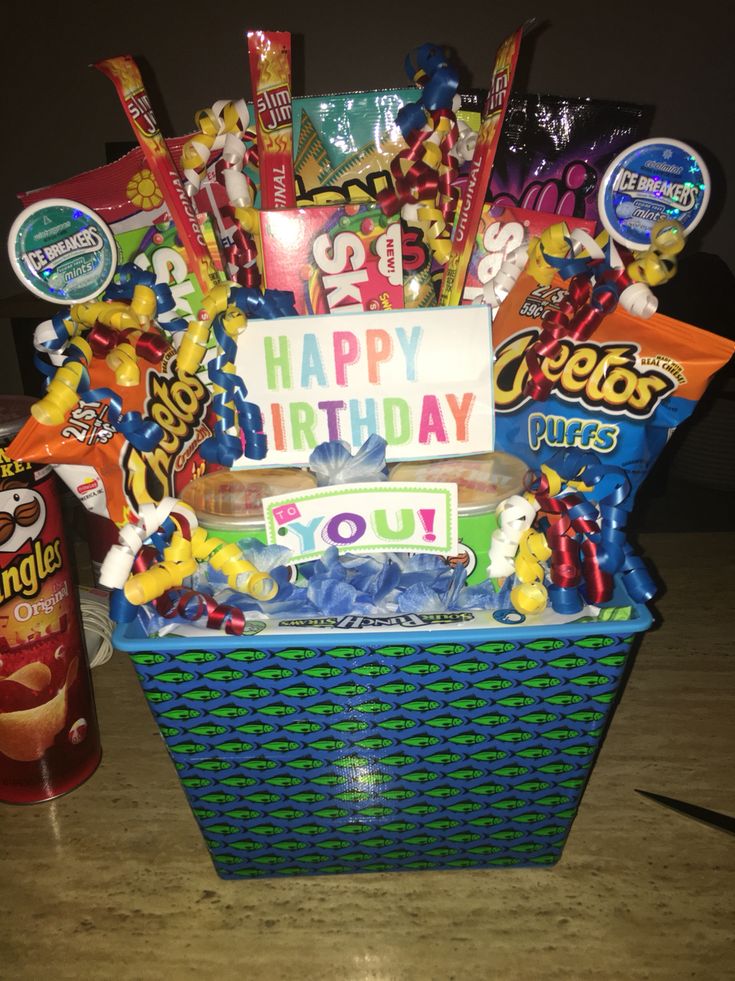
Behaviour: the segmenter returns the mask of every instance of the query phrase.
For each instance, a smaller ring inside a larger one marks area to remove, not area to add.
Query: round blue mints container
[[[598,193],[598,206],[601,222],[614,240],[633,250],[647,249],[650,244],[651,230],[660,220],[676,220],[682,225],[685,234],[689,234],[701,221],[709,201],[710,179],[706,165],[694,149],[682,142],[666,138],[652,138],[633,144],[614,159],[605,172]]]

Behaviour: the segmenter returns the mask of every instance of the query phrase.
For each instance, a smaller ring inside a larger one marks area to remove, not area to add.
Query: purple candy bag
[[[610,102],[601,100],[514,93],[511,98],[501,136],[487,200],[499,205],[514,206],[571,217],[598,220],[597,195],[599,183],[610,161],[623,149],[646,136],[651,122],[652,108],[629,103]]]

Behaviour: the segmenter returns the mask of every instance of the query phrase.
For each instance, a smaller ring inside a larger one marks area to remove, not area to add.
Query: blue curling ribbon
[[[275,290],[267,290],[263,293],[251,287],[238,287],[233,288],[229,295],[229,303],[234,304],[245,313],[248,319],[276,319],[288,316],[298,316],[294,303],[294,295],[291,291]]]
[[[263,460],[267,453],[267,438],[263,431],[262,413],[258,405],[248,400],[248,391],[241,377],[225,368],[235,363],[237,344],[224,328],[221,313],[213,321],[214,336],[220,353],[209,363],[208,378],[219,390],[213,399],[212,405],[217,418],[214,427],[214,435],[201,445],[200,452],[204,459],[230,468],[242,454],[248,459]],[[250,287],[233,287],[229,294],[227,303],[236,305],[250,319],[275,319],[287,316],[296,316],[293,293],[287,291],[267,290],[263,293]],[[236,428],[239,434],[231,433]]]
[[[114,621],[120,623],[127,623],[133,621],[137,615],[139,609],[128,601],[122,589],[118,588],[111,591],[109,601],[109,608],[110,618]]]
[[[406,56],[404,63],[406,73],[412,82],[423,76],[427,79],[421,90],[419,100],[402,107],[397,114],[396,119],[404,138],[408,143],[410,134],[422,128],[426,122],[426,113],[438,109],[450,109],[459,86],[459,72],[451,63],[444,48],[437,45],[425,43]]]
[[[542,245],[539,246],[544,260],[548,265],[556,269],[561,279],[565,281],[574,277],[574,276],[588,273],[592,264],[599,265],[600,260],[594,259],[588,256],[584,257],[575,257],[571,252],[573,245],[571,238],[565,237],[565,241],[569,247],[570,255],[562,257],[553,256],[545,252]]]
[[[159,424],[142,416],[140,412],[134,411],[122,412],[122,401],[118,393],[108,388],[91,389],[89,375],[84,363],[78,391],[80,402],[99,402],[107,399],[109,403],[109,413],[108,418],[110,425],[123,434],[125,438],[134,448],[142,452],[151,451],[157,446],[163,435],[163,431]],[[82,361],[81,356],[68,359]]]
[[[71,338],[65,322],[70,316],[70,307],[65,307],[50,319],[55,337],[41,342],[43,349],[49,352],[54,352],[62,350]],[[49,381],[55,373],[57,365],[43,360],[38,354],[34,352],[34,366]]]
[[[541,245],[540,248],[544,261],[556,270],[562,280],[567,281],[578,275],[593,275],[595,279],[589,302],[595,309],[604,311],[608,307],[600,302],[601,297],[611,293],[617,302],[626,284],[614,279],[607,280],[603,279],[605,273],[615,273],[620,271],[613,269],[611,262],[611,241],[606,242],[602,249],[603,253],[603,259],[595,258],[590,256],[576,257],[572,254],[573,242],[571,238],[564,238],[571,252],[568,256],[558,257],[547,254]]]
[[[164,520],[156,531],[146,539],[145,544],[149,544],[155,548],[157,552],[159,560],[162,559],[164,550],[169,543],[172,535],[177,529],[176,524],[169,514]]]
[[[575,587],[565,587],[552,584],[548,586],[548,597],[554,611],[560,614],[567,615],[573,615],[579,613],[583,609],[584,604],[580,590]]]
[[[157,283],[154,273],[142,269],[133,263],[126,263],[116,271],[115,281],[109,285],[104,295],[104,299],[128,302],[132,299],[136,285],[143,285],[151,289],[155,296],[157,316],[164,314],[175,308],[175,301],[170,286],[165,283]],[[165,324],[166,329],[170,331],[184,329],[187,325],[184,318],[177,318]]]

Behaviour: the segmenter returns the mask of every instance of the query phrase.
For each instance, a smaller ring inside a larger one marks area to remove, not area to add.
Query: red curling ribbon
[[[225,604],[217,604],[213,597],[192,589],[173,589],[167,591],[151,603],[157,613],[165,619],[180,619],[186,622],[192,622],[201,618],[206,614],[207,618],[206,626],[211,629],[223,629],[226,633],[239,636],[244,632],[246,622],[244,614],[239,608]],[[151,546],[143,546],[134,560],[133,573],[144,572],[157,562],[158,556],[157,550]],[[177,519],[181,519],[183,532],[186,519],[177,512]]]
[[[574,276],[569,283],[567,296],[556,309],[548,309],[543,316],[539,338],[526,352],[526,363],[529,374],[524,393],[538,402],[548,397],[556,380],[547,376],[542,369],[544,362],[559,356],[563,340],[582,341],[590,338],[604,318],[614,310],[623,291],[632,281],[625,270],[603,267],[600,260],[593,260],[591,272]],[[593,285],[592,278],[598,268],[600,272]]]
[[[89,344],[96,358],[105,358],[117,345],[120,341],[119,331],[116,330],[97,321],[88,331],[85,338]]]
[[[132,344],[136,354],[151,364],[160,364],[164,356],[170,349],[170,344],[161,334],[153,331],[146,331],[139,334]],[[138,333],[132,328],[121,332],[123,338],[128,339],[128,335]]]
[[[128,328],[121,330],[105,325],[97,321],[87,334],[86,339],[96,357],[104,358],[120,344],[125,342],[130,343],[137,355],[152,364],[159,364],[166,353],[170,348],[170,344],[160,333],[152,331],[139,331],[134,328]]]
[[[245,627],[245,617],[241,609],[225,604],[217,604],[213,597],[191,589],[176,589],[167,591],[153,603],[157,613],[165,619],[178,619],[188,622],[195,622],[207,615],[206,627],[210,629],[222,630],[231,635],[242,635]]]
[[[260,275],[257,265],[257,248],[253,236],[246,232],[237,221],[237,227],[232,236],[232,244],[223,249],[229,270],[235,270],[234,279],[239,285],[256,289],[260,287]]]

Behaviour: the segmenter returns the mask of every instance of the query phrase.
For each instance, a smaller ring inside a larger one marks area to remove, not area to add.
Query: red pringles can
[[[33,803],[49,800],[75,788],[92,774],[100,761],[101,751],[91,682],[72,571],[62,524],[62,513],[57,480],[52,468],[10,460],[4,448],[25,422],[33,400],[18,396],[0,396],[0,801],[8,803]]]

